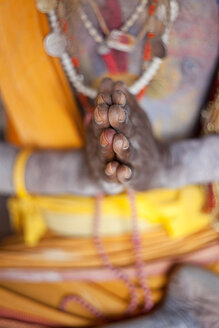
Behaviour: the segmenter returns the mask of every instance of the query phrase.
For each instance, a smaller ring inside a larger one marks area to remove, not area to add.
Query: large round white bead
[[[61,57],[61,55],[65,52],[67,44],[67,42],[65,37],[63,34],[55,32],[53,32],[46,36],[46,37],[44,40],[44,47],[48,55],[55,57]]]

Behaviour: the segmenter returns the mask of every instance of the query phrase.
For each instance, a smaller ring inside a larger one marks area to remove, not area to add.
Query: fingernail
[[[101,145],[104,147],[112,143],[113,142],[113,138],[116,133],[117,132],[113,129],[110,128],[106,129],[101,133],[100,140]]]
[[[94,113],[94,118],[96,123],[98,124],[102,124],[103,122],[103,118],[101,116],[99,108],[97,107]]]
[[[109,176],[113,174],[115,170],[114,169],[112,163],[108,163],[105,170],[105,173]]]
[[[126,150],[129,148],[129,142],[125,136],[123,139],[123,149]]]
[[[105,169],[106,176],[107,175],[109,176],[113,174],[112,167],[111,163],[107,164],[107,165]]]
[[[113,94],[113,102],[122,106],[124,106],[126,103],[126,97],[124,93],[120,90],[116,90]]]
[[[105,147],[109,144],[104,132],[103,132],[100,137],[100,142],[101,146]]]
[[[126,116],[124,110],[121,108],[119,108],[118,113],[118,119],[119,123],[123,123],[125,120]]]
[[[116,168],[117,168],[119,164],[118,163],[114,161],[115,162],[111,162],[107,164],[105,171],[106,175],[107,175],[109,176],[114,174],[116,170]]]
[[[98,96],[96,100],[96,103],[99,105],[106,103],[105,102],[102,94],[98,95]]]
[[[106,124],[107,120],[108,110],[108,105],[104,104],[100,105],[98,105],[95,110],[94,113],[94,118],[97,124],[103,124],[105,122]]]
[[[122,139],[118,139],[116,143],[117,143],[117,147],[119,148],[123,148],[123,140]]]
[[[116,147],[122,149],[127,150],[129,147],[129,142],[125,136],[120,135],[120,136],[116,141]]]
[[[112,103],[112,100],[110,95],[106,93],[107,94],[103,93],[101,95],[100,93],[97,97],[96,101],[97,105],[105,104],[105,103],[109,105],[113,104]]]
[[[128,179],[130,178],[132,174],[132,170],[128,167],[126,167],[125,178]]]

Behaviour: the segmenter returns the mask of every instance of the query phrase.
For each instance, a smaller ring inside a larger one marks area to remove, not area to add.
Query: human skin
[[[123,83],[119,82],[114,83],[109,79],[104,79],[101,84],[100,89],[100,93],[96,100],[96,106],[92,120],[88,128],[87,137],[87,146],[88,162],[95,177],[104,186],[108,186],[110,190],[121,185],[125,188],[131,188],[135,190],[141,191],[154,188],[167,187],[178,187],[190,183],[204,183],[209,182],[207,176],[210,167],[215,174],[218,170],[217,168],[218,158],[218,147],[219,137],[215,136],[210,138],[180,142],[170,143],[161,143],[154,136],[150,122],[145,112],[141,109],[133,96],[128,92]],[[214,177],[217,182],[218,179],[217,173]],[[212,147],[208,147],[210,141]]]
[[[25,176],[26,180],[27,190],[32,193],[49,194],[61,194],[65,193],[83,195],[94,195],[101,191],[108,193],[112,193],[112,184],[102,184],[94,178],[87,164],[87,158],[84,150],[76,151],[38,151],[32,154],[27,163],[26,174]],[[219,180],[219,171],[218,167],[219,157],[219,138],[216,136],[209,136],[201,139],[177,142],[170,146],[168,162],[168,166],[161,165],[160,171],[155,172],[154,177],[151,181],[150,188],[168,187],[175,188],[183,186],[190,183],[205,183]],[[13,182],[13,169],[16,156],[21,150],[1,141],[0,146],[0,193],[11,195],[15,193]],[[120,192],[118,186],[115,186],[115,192]]]
[[[200,114],[200,109],[206,96],[211,80],[212,74],[215,68],[218,52],[218,34],[219,30],[217,5],[215,0],[179,0],[179,14],[173,26],[167,48],[167,56],[164,60],[159,70],[149,85],[145,95],[140,103],[141,107],[147,114],[156,137],[165,142],[171,142],[177,139],[194,137]],[[79,59],[79,73],[83,74],[85,84],[95,86],[104,76],[109,76],[109,72],[104,62],[97,53],[97,46],[85,27],[77,12],[77,1],[61,0],[59,16],[62,21],[66,21],[68,25],[66,35],[69,41],[69,54]],[[122,73],[113,78],[129,83],[130,78],[136,78],[141,74],[142,64],[142,53],[145,40],[139,42],[130,54],[115,53],[120,70],[124,62],[129,75]],[[96,0],[109,28],[115,28],[115,23],[113,17],[117,17],[117,10],[109,6],[115,1]],[[126,21],[134,9],[139,0],[117,0],[121,6],[122,21]],[[80,0],[86,13],[97,29],[100,29],[92,9],[87,0]],[[147,18],[147,9],[144,16],[140,16],[137,22],[129,32],[136,36]]]

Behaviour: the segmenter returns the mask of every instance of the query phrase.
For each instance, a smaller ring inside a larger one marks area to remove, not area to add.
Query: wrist
[[[94,195],[99,192],[100,189],[89,173],[88,166],[86,160],[84,150],[74,150],[72,151],[39,151],[32,154],[27,162],[26,173],[26,183],[27,189],[30,193],[47,194],[66,194],[89,195]]]
[[[27,162],[25,175],[26,185],[27,190],[31,193],[42,194],[63,194],[67,192],[70,181],[70,177],[67,178],[68,157],[66,156],[67,152],[51,151],[35,151],[29,158]]]
[[[149,189],[164,188],[168,186],[169,181],[168,181],[172,167],[173,163],[172,162],[172,156],[170,146],[171,145],[158,143],[158,154],[157,159],[153,166],[151,170],[151,176]]]
[[[15,191],[13,179],[14,168],[15,162],[19,152],[19,149],[15,147],[5,143],[0,143],[0,193],[10,195],[15,193]]]

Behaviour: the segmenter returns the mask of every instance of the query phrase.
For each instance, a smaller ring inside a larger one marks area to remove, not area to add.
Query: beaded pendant
[[[136,43],[136,38],[131,35],[120,30],[112,30],[106,40],[106,44],[107,44],[109,48],[115,49],[120,51],[131,52],[133,49]]]
[[[44,47],[48,55],[55,57],[61,57],[64,52],[66,51],[67,42],[65,37],[66,36],[58,32],[53,32],[46,36],[46,37],[44,40]]]

